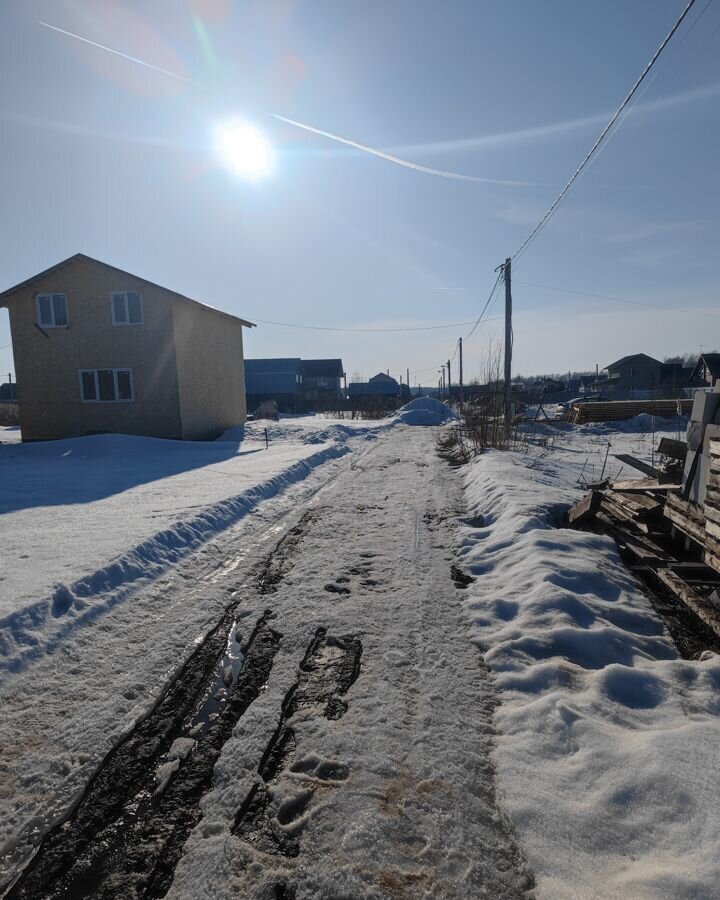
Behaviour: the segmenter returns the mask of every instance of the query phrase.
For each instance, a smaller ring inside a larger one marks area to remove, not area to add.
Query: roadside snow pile
[[[466,494],[471,518],[461,533],[465,566],[477,579],[466,593],[474,640],[481,646],[502,695],[496,718],[498,733],[495,758],[507,809],[518,831],[538,881],[537,896],[549,900],[708,898],[717,896],[720,821],[715,774],[720,766],[720,657],[707,652],[699,662],[682,660],[643,593],[623,565],[611,538],[554,527],[565,504],[577,501],[576,463],[511,453],[486,452],[466,469]]]
[[[420,397],[404,405],[397,413],[394,421],[399,424],[414,426],[434,426],[441,425],[455,418],[455,413],[443,403],[433,398],[427,397]]]
[[[97,436],[22,445],[0,446],[0,462],[5,476],[0,487],[0,541],[4,549],[0,566],[0,670],[22,668],[26,661],[52,649],[72,631],[86,624],[200,548],[258,506],[308,476],[317,467],[350,451],[347,441],[306,444],[297,441],[271,443],[270,448],[227,442],[183,442],[122,435]]]

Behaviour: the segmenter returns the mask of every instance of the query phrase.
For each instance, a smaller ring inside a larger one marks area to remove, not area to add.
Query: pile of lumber
[[[571,408],[568,418],[573,424],[584,424],[590,422],[627,420],[644,413],[660,417],[669,418],[682,414],[691,414],[693,399],[672,399],[670,400],[641,400],[597,402],[589,402],[574,404]]]
[[[720,506],[720,440],[716,456],[717,515],[713,521],[701,516],[696,505],[681,499],[679,484],[663,484],[654,478],[649,478],[605,484],[595,487],[574,507],[568,512],[567,523],[570,527],[580,527],[594,521],[601,524],[603,531],[615,539],[625,558],[632,560],[631,568],[650,585],[659,584],[707,625],[716,635],[720,637],[720,609],[715,599],[720,593]],[[668,520],[705,548],[705,563],[680,561],[663,540],[663,522]],[[706,528],[708,521],[717,529],[717,556],[713,560],[707,549],[709,538]]]
[[[702,549],[704,562],[720,573],[720,439],[710,439],[708,443],[709,451],[709,468],[706,478],[704,500],[698,504],[680,494],[669,496],[665,507],[664,514],[671,524]]]
[[[664,505],[664,497],[668,491],[677,489],[677,485],[660,484],[656,479],[641,479],[633,481],[620,481],[593,488],[578,504],[568,511],[567,524],[571,527],[577,527],[595,518],[599,518],[611,525],[632,523],[636,531],[643,533],[650,531],[653,525],[661,523]]]

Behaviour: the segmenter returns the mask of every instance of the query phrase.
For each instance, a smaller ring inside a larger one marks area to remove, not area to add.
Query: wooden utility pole
[[[459,339],[459,397],[460,409],[462,410],[464,400],[463,387],[463,353],[462,336]]]
[[[406,381],[408,389],[408,390],[411,397],[410,377],[409,372],[409,368],[407,368],[406,371]]]
[[[503,268],[505,287],[505,337],[504,360],[504,376],[505,380],[504,407],[505,430],[507,439],[509,440],[512,426],[512,393],[511,376],[513,335],[512,334],[512,304],[511,281],[511,258],[506,258]]]
[[[447,380],[448,382],[447,387],[448,399],[452,401],[451,380],[451,360],[447,360]]]

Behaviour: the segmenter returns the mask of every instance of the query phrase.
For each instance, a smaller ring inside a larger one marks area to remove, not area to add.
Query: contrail
[[[530,182],[496,179],[451,172],[421,165],[343,137],[282,116],[274,113],[269,113],[273,118],[309,132],[343,144],[412,170],[427,174],[457,180],[516,186],[532,186]]]
[[[422,173],[454,180],[511,186],[538,186],[531,182],[487,178],[448,171],[421,165],[343,137],[273,113],[265,114],[292,126],[345,145],[409,169]],[[45,22],[38,19],[38,24],[57,32],[113,54],[132,62],[179,80],[192,84],[195,84],[190,78],[154,65],[136,57]]]
[[[45,27],[93,46],[148,68],[185,82],[192,83],[191,79],[166,69],[156,66],[141,59],[112,48],[40,20],[37,20],[39,24]]]

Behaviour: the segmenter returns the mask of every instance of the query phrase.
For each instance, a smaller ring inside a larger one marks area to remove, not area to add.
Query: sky
[[[513,255],[578,166],[679,15],[686,0],[392,0],[307,0],[155,0],[152,4],[127,0],[4,0],[0,13],[0,290],[80,251],[259,324],[245,334],[245,356],[342,357],[349,378],[410,371],[411,383],[436,384],[441,363],[450,358],[457,378],[457,338],[467,336],[490,294],[500,262]],[[717,148],[720,144],[720,2],[699,0],[641,89],[640,98],[543,230],[513,266],[514,374],[595,370],[628,353],[644,352],[657,357],[720,348],[720,235]],[[260,130],[273,148],[274,164],[266,177],[246,180],[226,165],[213,139],[219,127],[238,118]],[[482,376],[503,341],[503,292],[499,289],[481,325],[464,344],[465,380]],[[14,372],[7,313],[0,312],[0,373]],[[299,123],[412,163],[413,168],[292,124]]]

